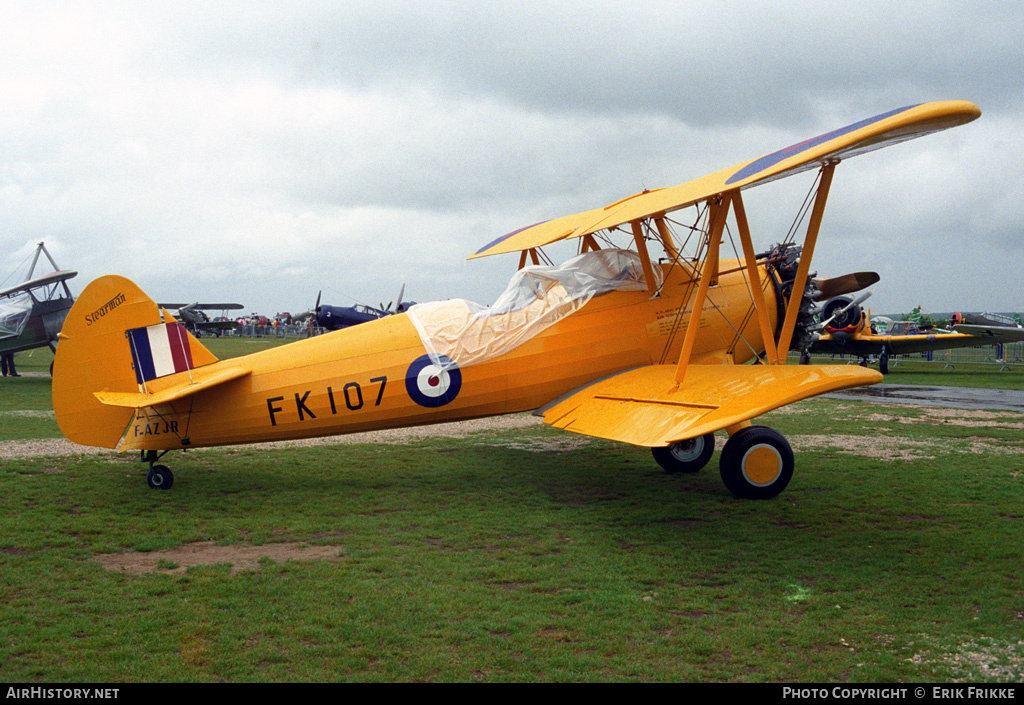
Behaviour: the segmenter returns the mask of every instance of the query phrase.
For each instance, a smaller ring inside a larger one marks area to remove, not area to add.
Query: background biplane
[[[896,355],[998,344],[1024,339],[1024,329],[991,325],[954,325],[954,332],[937,329],[932,325],[923,325],[914,321],[896,321],[889,323],[884,333],[874,331],[869,321],[870,315],[859,305],[861,301],[842,296],[831,299],[826,303],[821,314],[824,333],[810,344],[801,354],[801,364],[809,363],[809,353],[844,354],[860,357],[863,365],[871,356],[877,356],[880,373],[888,374],[890,370],[890,358]]]
[[[223,311],[244,309],[243,305],[238,303],[202,303],[196,302],[191,304],[171,303],[162,303],[156,304],[163,308],[177,311],[176,318],[184,324],[186,329],[197,337],[201,337],[205,334],[212,334],[219,337],[224,331],[235,330],[240,326],[237,322],[224,320],[211,320],[206,311],[215,310]]]
[[[129,280],[114,275],[97,279],[81,294],[60,338],[53,387],[54,410],[63,433],[76,443],[141,452],[151,487],[169,488],[174,475],[157,461],[169,450],[318,436],[536,410],[553,427],[652,448],[656,460],[669,472],[698,471],[712,456],[716,431],[730,434],[719,459],[722,479],[733,495],[755,498],[774,497],[786,487],[793,473],[794,455],[784,436],[750,421],[768,411],[820,393],[881,381],[879,372],[855,366],[786,366],[786,353],[815,335],[813,313],[822,295],[810,268],[834,171],[842,159],[975,120],[981,111],[969,102],[925,103],[896,109],[676,187],[645,191],[602,208],[529,226],[494,240],[470,257],[519,252],[520,269],[493,305],[485,308],[460,299],[413,305],[407,312],[243,357],[220,361]],[[755,255],[741,191],[807,170],[818,170],[806,212],[807,226],[802,245],[787,241]],[[579,239],[579,254],[558,266],[537,266],[540,247],[569,238]],[[695,213],[687,226],[675,214],[686,207]],[[664,259],[652,259],[648,242],[664,248]],[[729,260],[720,256],[727,239],[737,255]],[[632,249],[613,247],[613,238],[624,238]]]
[[[35,249],[25,282],[0,290],[0,354],[9,354],[48,346],[55,351],[59,332],[74,300],[66,281],[78,275],[76,271],[60,270],[41,241]],[[41,276],[34,276],[40,255],[45,255],[55,271]]]

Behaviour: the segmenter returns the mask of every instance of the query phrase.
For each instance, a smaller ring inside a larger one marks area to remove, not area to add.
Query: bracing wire
[[[25,259],[20,262],[2,282],[0,282],[0,287],[4,286],[23,266],[35,253],[34,252],[26,256]]]

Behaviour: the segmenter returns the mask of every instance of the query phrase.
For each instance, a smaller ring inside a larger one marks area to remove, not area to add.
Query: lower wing
[[[857,366],[690,365],[684,383],[676,386],[676,365],[653,365],[626,371],[585,386],[553,401],[537,412],[551,426],[578,433],[648,447],[663,447],[673,442],[707,434],[748,420],[778,407],[830,391],[880,382],[883,378],[877,371]]]

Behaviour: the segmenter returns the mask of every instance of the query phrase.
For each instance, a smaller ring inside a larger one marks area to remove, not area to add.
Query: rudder
[[[82,445],[115,448],[135,413],[133,409],[103,404],[94,395],[98,392],[139,392],[141,387],[128,331],[175,321],[172,315],[163,310],[135,284],[124,277],[109,275],[95,280],[86,287],[69,312],[60,334],[54,362],[52,391],[54,411],[62,433],[69,439]],[[185,331],[190,368],[216,362],[216,357]]]

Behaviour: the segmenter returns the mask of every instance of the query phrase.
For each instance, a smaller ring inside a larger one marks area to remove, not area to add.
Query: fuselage
[[[536,409],[563,394],[601,377],[634,367],[677,362],[689,318],[689,307],[697,288],[690,268],[661,264],[665,281],[657,298],[645,291],[615,291],[596,296],[579,309],[503,355],[432,375],[423,341],[407,314],[402,313],[240,358],[223,360],[213,364],[226,369],[243,365],[251,374],[160,406],[139,410],[122,443],[121,450],[159,450],[305,438],[474,418]],[[721,261],[719,282],[709,290],[692,359],[697,364],[743,363],[764,350],[744,271],[738,261]],[[773,328],[777,320],[776,295],[764,267],[758,268]],[[447,392],[443,397],[432,396],[439,380]]]

